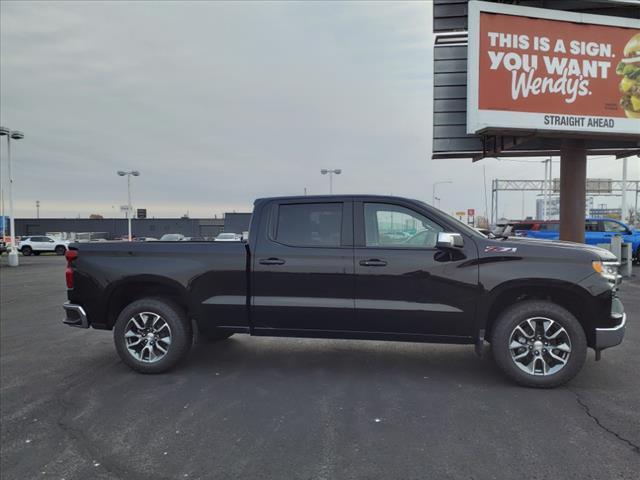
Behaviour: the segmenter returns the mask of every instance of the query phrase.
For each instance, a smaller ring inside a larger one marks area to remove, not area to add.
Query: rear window
[[[284,204],[279,206],[275,239],[281,243],[294,246],[316,246],[323,247],[340,246],[341,238],[342,212],[342,203],[306,203],[302,204]]]

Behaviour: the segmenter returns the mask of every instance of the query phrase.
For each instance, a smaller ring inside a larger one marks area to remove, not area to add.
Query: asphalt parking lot
[[[67,479],[112,478],[129,479],[224,478],[271,479],[552,479],[638,479],[640,459],[640,275],[624,284],[621,295],[629,315],[627,335],[621,347],[604,352],[602,362],[594,363],[592,350],[582,372],[566,387],[543,391],[517,387],[500,376],[489,357],[476,358],[471,347],[398,343],[234,337],[221,343],[195,345],[187,361],[168,375],[146,376],[131,372],[117,357],[110,332],[75,329],[61,325],[61,304],[65,299],[64,258],[41,256],[22,259],[18,269],[6,268],[6,257],[2,257],[0,337],[1,381],[1,477],[8,479],[48,478]]]

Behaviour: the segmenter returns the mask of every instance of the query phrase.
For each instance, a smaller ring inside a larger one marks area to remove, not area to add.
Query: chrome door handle
[[[369,259],[367,260],[362,260],[358,263],[362,266],[380,267],[387,266],[387,262],[383,260],[377,259]]]
[[[272,258],[264,259],[260,259],[259,262],[262,265],[281,265],[285,264],[285,260],[277,258],[271,257]]]

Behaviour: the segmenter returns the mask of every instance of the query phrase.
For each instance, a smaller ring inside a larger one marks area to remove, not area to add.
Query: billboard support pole
[[[586,167],[587,161],[585,141],[576,139],[563,139],[561,147],[560,176],[560,239],[563,240],[584,243],[585,229],[584,223],[585,219],[586,193]]]

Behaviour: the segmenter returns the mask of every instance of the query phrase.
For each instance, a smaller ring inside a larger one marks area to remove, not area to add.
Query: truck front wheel
[[[191,325],[184,310],[178,305],[172,301],[158,298],[144,298],[135,301],[124,308],[116,320],[114,327],[114,340],[117,352],[124,363],[134,370],[143,373],[162,373],[172,368],[186,356],[191,346],[193,335]]]
[[[587,348],[585,332],[575,317],[563,307],[550,301],[536,300],[528,300],[516,304],[506,309],[497,319],[491,335],[491,347],[496,364],[509,378],[522,385],[530,387],[549,388],[561,385],[572,379],[581,369],[585,361]]]

